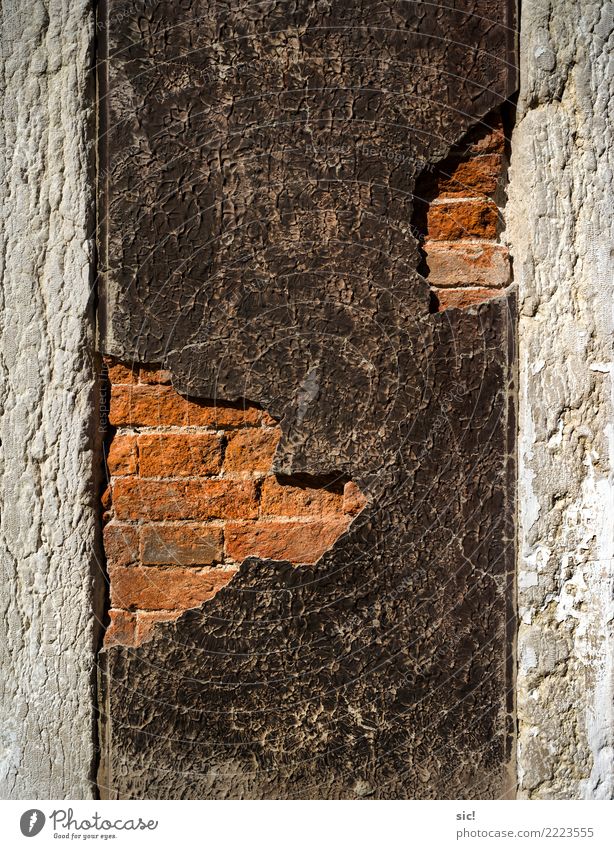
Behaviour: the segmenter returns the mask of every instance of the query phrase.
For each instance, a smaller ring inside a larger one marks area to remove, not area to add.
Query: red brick
[[[108,564],[123,566],[139,561],[139,540],[138,529],[133,526],[112,521],[103,528],[103,544]]]
[[[112,358],[105,358],[104,361],[107,366],[109,378],[112,384],[133,384],[137,382],[138,368],[133,368]]]
[[[192,566],[197,565],[210,565],[221,560],[223,556],[223,533],[221,528],[204,526],[199,524],[184,524],[172,526],[157,523],[141,528],[141,560],[143,564]]]
[[[425,248],[429,270],[429,282],[432,286],[453,288],[465,286],[488,287],[499,287],[508,286],[510,279],[510,265],[508,250],[502,246],[474,244],[451,244],[427,242]]]
[[[217,474],[220,470],[222,460],[221,439],[216,433],[194,434],[189,432],[179,434],[147,434],[138,437],[139,459],[139,469],[141,477],[175,477],[209,475]]]
[[[348,528],[350,521],[347,516],[342,519],[301,523],[268,521],[250,522],[228,522],[225,528],[226,554],[238,563],[250,555],[275,560],[286,560],[298,564],[311,564],[316,562]]]
[[[343,498],[343,509],[346,514],[354,516],[361,512],[368,500],[356,484],[352,481],[349,481],[345,484]]]
[[[274,426],[278,423],[265,411],[252,406],[234,405],[226,405],[210,401],[206,407],[208,418],[207,425],[220,429],[227,428],[250,427],[262,425]]]
[[[436,296],[438,301],[439,311],[453,308],[464,309],[477,305],[491,299],[499,294],[496,290],[485,288],[472,288],[470,289],[446,289],[434,290]]]
[[[493,240],[497,239],[499,227],[499,211],[495,203],[487,200],[478,199],[463,201],[447,201],[431,204],[428,213],[428,237],[432,240],[442,240],[451,241],[462,239],[480,238]]]
[[[189,403],[169,387],[140,385],[131,387],[116,386],[112,388],[109,419],[111,424],[117,426],[140,426],[183,425],[187,424],[188,417]]]
[[[121,645],[131,647],[137,646],[137,618],[135,614],[121,609],[112,609],[109,611],[110,621],[104,636],[104,641],[105,647],[116,645]]]
[[[136,633],[136,645],[139,645],[152,637],[156,624],[162,622],[173,621],[179,617],[183,610],[169,611],[139,611],[136,615],[137,620]]]
[[[266,478],[263,484],[261,494],[261,515],[291,517],[298,516],[315,517],[332,514],[343,515],[343,495],[341,491],[336,492],[321,488],[314,488],[282,484],[273,476]]]
[[[171,372],[167,370],[158,368],[157,366],[141,366],[139,374],[139,382],[147,384],[161,384],[168,385],[171,383],[172,377]]]
[[[274,421],[265,412],[254,407],[225,406],[212,402],[192,401],[180,396],[171,386],[152,385],[114,386],[111,395],[109,420],[113,426],[194,426],[215,428],[251,426]]]
[[[107,465],[111,475],[129,475],[137,473],[137,461],[136,440],[135,436],[118,434],[113,439],[109,447],[107,458]]]
[[[280,437],[280,429],[247,428],[235,432],[229,436],[229,440],[226,449],[224,461],[224,470],[232,472],[242,471],[255,472],[266,472],[270,471],[274,453]]]
[[[440,173],[438,180],[438,198],[459,196],[464,197],[478,196],[487,197],[495,194],[503,173],[503,157],[499,154],[489,154],[451,163],[448,174]]]
[[[115,482],[113,490],[113,502],[116,516],[121,519],[169,520],[192,519],[204,520],[228,518],[255,518],[259,512],[255,484],[251,481],[211,480],[196,480],[169,482],[127,478],[120,478]]]
[[[112,504],[112,491],[110,486],[107,486],[104,491],[101,497],[101,503],[104,511],[108,511],[111,510]]]
[[[135,609],[158,610],[186,609],[197,606],[213,597],[219,589],[226,585],[236,573],[236,569],[228,568],[210,568],[201,571],[191,568],[143,566],[122,567],[114,566],[109,569],[112,606],[128,610]]]

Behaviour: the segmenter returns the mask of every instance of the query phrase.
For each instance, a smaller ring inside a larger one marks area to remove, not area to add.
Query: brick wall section
[[[154,368],[133,368],[109,359],[106,364],[111,388],[109,418],[112,436],[107,448],[108,487],[104,495],[104,541],[110,585],[110,621],[105,642],[135,646],[144,639],[156,622],[171,619],[207,600],[231,580],[242,560],[251,555],[300,564],[312,564],[344,533],[365,502],[356,485],[339,481],[320,486],[279,479],[269,471],[280,433],[277,423],[265,412],[253,406],[189,401],[173,390],[168,373]]]
[[[511,281],[511,268],[508,250],[500,241],[507,174],[506,142],[501,114],[496,113],[486,118],[483,125],[474,129],[456,149],[434,170],[422,176],[417,185],[414,223],[421,242],[424,259],[422,270],[431,287],[434,311],[455,307],[466,308],[498,295]]]

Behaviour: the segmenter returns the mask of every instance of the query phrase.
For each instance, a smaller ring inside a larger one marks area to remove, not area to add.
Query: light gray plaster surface
[[[93,261],[92,226],[93,172],[92,3],[79,0],[2,0],[0,15],[1,96],[0,145],[1,220],[0,247],[0,439],[0,798],[89,798],[94,752],[93,676],[95,628],[93,589],[97,529],[92,445],[96,429],[92,357],[93,338],[91,290]]]
[[[518,777],[520,798],[564,799],[573,798],[605,799],[614,797],[614,354],[612,344],[614,289],[614,187],[613,180],[614,42],[613,3],[602,0],[523,0],[521,30],[521,94],[517,126],[513,136],[508,230],[520,300],[519,349],[519,547],[518,590],[519,609],[517,706],[518,710]]]

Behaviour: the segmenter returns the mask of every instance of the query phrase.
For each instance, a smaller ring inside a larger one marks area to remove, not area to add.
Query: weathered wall
[[[600,1],[523,0],[520,118],[513,136],[510,205],[510,232],[520,299],[520,541],[519,582],[518,773],[522,798],[611,798],[614,794],[614,480],[614,407],[612,331],[614,218],[613,153],[614,74],[612,67],[614,28],[612,3]]]
[[[94,698],[92,689],[95,631],[93,584],[97,531],[92,449],[96,417],[93,393],[92,215],[93,181],[91,148],[93,108],[91,81],[93,25],[92,3],[80,0],[3,0],[0,25],[2,111],[0,173],[2,200],[0,320],[0,422],[2,446],[0,473],[1,532],[0,639],[0,795],[4,798],[36,798],[91,797],[94,750]]]
[[[250,399],[280,422],[281,437],[269,472],[281,475],[335,475],[355,481],[369,499],[363,511],[315,564],[296,566],[275,551],[245,558],[231,581],[204,604],[154,628],[140,646],[113,645],[102,653],[105,722],[100,792],[119,798],[494,797],[509,793],[513,733],[510,654],[514,412],[510,400],[514,300],[506,290],[476,306],[435,312],[412,222],[416,183],[476,127],[487,137],[491,113],[514,92],[513,4],[476,0],[462,10],[393,0],[219,5],[209,0],[147,2],[143,15],[123,0],[104,3],[109,60],[102,72],[102,191],[103,351],[127,362],[158,363],[170,371],[176,392],[208,401]],[[503,255],[497,285],[507,284],[505,251],[496,251],[498,204],[483,191],[481,199],[462,195],[429,206],[427,264],[466,234],[478,240],[478,256]]]
[[[150,635],[153,623],[176,618],[180,611],[198,606],[231,580],[242,560],[249,556],[264,557],[311,565],[344,533],[365,502],[356,485],[336,475],[318,479],[277,477],[271,471],[275,451],[282,433],[276,421],[258,408],[185,399],[173,389],[171,372],[107,359],[109,419],[104,541],[111,595],[110,624],[105,634],[105,644],[136,645]],[[422,246],[424,273],[430,285],[432,310],[471,306],[500,295],[511,280],[508,247],[499,243],[505,197],[507,147],[502,117],[498,109],[488,117],[486,126],[479,125],[443,160],[424,172],[415,191],[413,231]]]

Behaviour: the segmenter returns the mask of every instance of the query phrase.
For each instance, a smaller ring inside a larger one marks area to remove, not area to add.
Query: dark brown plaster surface
[[[503,296],[475,309],[429,314],[429,287],[416,271],[420,256],[410,227],[415,179],[514,90],[512,15],[505,3],[477,0],[460,13],[438,3],[378,2],[124,2],[108,0],[100,24],[111,57],[102,75],[101,260],[101,347],[110,355],[169,367],[176,389],[194,397],[257,401],[281,420],[282,436],[274,464],[278,473],[342,474],[355,480],[371,501],[349,530],[313,568],[249,558],[229,586],[202,607],[156,628],[151,640],[136,649],[114,647],[102,653],[104,696],[102,794],[122,798],[339,798],[489,798],[506,793],[511,736],[508,624],[511,603],[512,535],[511,300]]]

